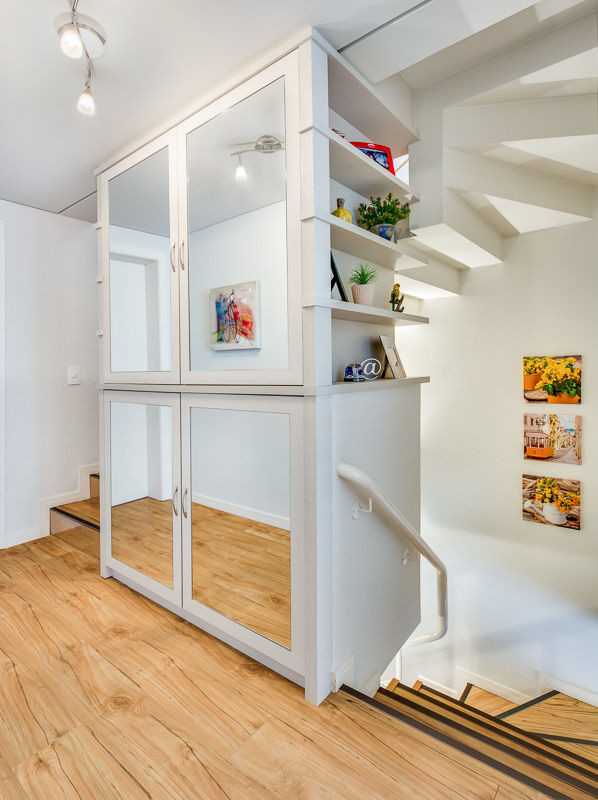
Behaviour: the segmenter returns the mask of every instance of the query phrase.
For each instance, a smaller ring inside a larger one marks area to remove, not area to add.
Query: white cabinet
[[[405,543],[376,513],[352,517],[354,493],[335,473],[340,460],[366,470],[417,528],[419,524],[419,384],[427,379],[349,384],[341,382],[345,364],[380,354],[379,333],[391,336],[403,325],[427,323],[425,318],[391,313],[388,300],[402,248],[330,215],[337,193],[351,200],[353,210],[370,186],[404,196],[409,188],[350,146],[349,138],[388,143],[400,157],[414,136],[366,83],[322,38],[312,33],[230,81],[230,89],[208,99],[197,113],[166,123],[164,134],[99,171],[103,394],[101,573],[118,579],[303,686],[312,703],[325,698],[340,664],[353,665],[343,678],[357,688],[373,684],[419,621],[419,564],[402,559]],[[343,277],[363,258],[379,271],[375,308],[342,302],[331,296],[331,249]],[[347,140],[339,139],[332,127],[346,131]]]
[[[102,562],[110,573],[140,588],[198,624],[288,670],[288,675],[304,676],[304,575],[303,402],[301,398],[210,395],[106,391],[104,395],[105,421],[104,491],[102,498]]]
[[[103,283],[103,369],[105,383],[178,384],[299,384],[303,383],[301,336],[301,254],[300,250],[298,57],[296,51],[269,67],[99,176],[101,236],[101,275]]]

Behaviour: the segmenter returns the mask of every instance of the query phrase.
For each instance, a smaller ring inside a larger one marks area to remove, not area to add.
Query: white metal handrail
[[[430,633],[417,636],[409,640],[405,646],[420,644],[438,640],[446,634],[448,626],[447,601],[447,571],[445,566],[438,556],[421,537],[419,533],[391,502],[369,476],[360,469],[344,462],[340,462],[337,467],[337,474],[360,491],[371,500],[372,509],[389,522],[434,568],[437,574],[437,600],[439,623],[437,630]]]

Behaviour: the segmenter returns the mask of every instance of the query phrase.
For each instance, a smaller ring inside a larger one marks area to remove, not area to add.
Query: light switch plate
[[[68,367],[67,374],[68,385],[80,385],[80,369],[77,365],[72,367]]]

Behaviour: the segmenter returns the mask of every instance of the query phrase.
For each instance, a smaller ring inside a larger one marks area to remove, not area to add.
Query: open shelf
[[[330,214],[329,219],[322,220],[331,224],[331,248],[350,254],[355,257],[392,270],[403,269],[425,266],[426,262],[404,254],[400,251],[400,246],[361,228],[338,218]]]
[[[318,387],[318,394],[331,394],[350,393],[374,391],[390,389],[400,389],[407,386],[420,384],[429,383],[430,378],[426,376],[424,377],[409,377],[398,379],[386,379],[358,382],[334,382],[328,387]]]
[[[417,194],[405,183],[364,154],[360,150],[331,130],[321,131],[330,141],[330,177],[363,196],[367,198],[371,196],[384,196],[390,192],[401,199],[401,202],[409,201],[413,203],[419,200]]]
[[[405,313],[399,313],[384,309],[339,300],[322,298],[306,298],[303,302],[303,307],[322,307],[331,309],[332,318],[366,323],[391,324],[398,326],[429,323],[429,318]]]

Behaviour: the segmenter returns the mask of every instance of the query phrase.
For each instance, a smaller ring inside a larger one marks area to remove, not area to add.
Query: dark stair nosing
[[[553,734],[534,733],[534,735],[539,737],[543,739],[562,741],[598,747],[598,740],[588,740],[581,738],[572,737],[568,736]]]
[[[100,532],[100,526],[83,518],[65,510],[57,506],[50,509],[51,512],[55,512],[63,515],[69,518],[98,532]]]
[[[588,785],[581,780],[571,775],[561,772],[557,767],[538,761],[532,756],[519,750],[514,749],[507,744],[477,731],[472,730],[458,722],[446,718],[439,712],[423,707],[416,702],[380,688],[379,693],[396,702],[401,703],[425,714],[431,718],[481,742],[503,752],[548,775],[583,792],[587,792],[594,797],[598,797],[597,787]],[[490,732],[515,741],[515,737],[508,732],[502,733],[496,728],[492,728]],[[534,746],[529,744],[518,741],[519,745],[534,750]],[[575,765],[570,762],[566,765],[573,769],[577,769]],[[552,755],[543,751],[543,755],[550,757]],[[592,780],[598,780],[598,776],[593,775]],[[486,727],[491,728],[487,724],[481,723]],[[446,710],[451,710],[449,706]]]
[[[555,690],[551,690],[541,695],[504,712],[503,712],[495,717],[497,719],[503,719],[507,717],[518,713],[534,706],[560,693]]]
[[[100,479],[100,474],[98,473],[90,473],[89,477],[91,478],[95,478]]]
[[[399,711],[346,685],[342,685],[341,690],[370,706],[378,710],[463,753],[539,792],[554,800],[571,800],[570,796],[564,794],[558,790],[541,783],[533,778],[510,767],[456,739],[453,739],[446,734],[418,720],[414,719],[407,714]],[[590,788],[589,797],[596,797],[594,790]]]
[[[439,691],[425,687],[426,691],[414,690],[399,683],[398,686],[416,696],[420,694],[428,698],[441,708],[449,710],[467,719],[472,719],[490,730],[499,734],[501,728],[505,728],[503,736],[517,740],[534,751],[553,758],[557,761],[571,768],[575,768],[592,779],[598,781],[598,764],[545,740],[549,738],[537,733],[525,730],[501,720],[498,726],[496,717],[465,703],[460,700],[449,698]],[[379,690],[386,696],[393,696],[401,700],[401,696],[382,688]],[[541,743],[550,745],[550,750],[540,747]],[[439,698],[431,697],[426,692],[431,692]],[[462,710],[455,706],[462,706]],[[450,702],[446,703],[447,698]]]

